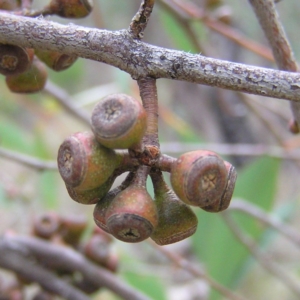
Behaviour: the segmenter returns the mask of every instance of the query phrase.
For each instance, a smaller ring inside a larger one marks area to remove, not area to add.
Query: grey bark
[[[246,65],[205,57],[198,54],[192,54],[180,51],[154,46],[132,38],[128,30],[111,31],[89,28],[73,25],[63,25],[40,18],[35,19],[26,17],[17,16],[0,11],[0,42],[13,44],[31,48],[60,51],[67,54],[75,54],[81,57],[105,63],[116,67],[128,73],[135,79],[146,77],[165,78],[185,81],[254,94],[300,102],[300,74]]]

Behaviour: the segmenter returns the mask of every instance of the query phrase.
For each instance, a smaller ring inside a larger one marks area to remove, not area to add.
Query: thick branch
[[[260,95],[296,101],[300,102],[300,74],[250,66],[204,57],[200,55],[187,53],[180,51],[172,50],[150,45],[134,39],[127,30],[111,31],[87,28],[73,25],[61,25],[50,21],[16,16],[1,11],[0,16],[0,42],[15,44],[27,47],[60,51],[67,54],[75,54],[81,57],[106,63],[116,67],[132,75],[135,80],[143,77],[166,78],[180,80]]]

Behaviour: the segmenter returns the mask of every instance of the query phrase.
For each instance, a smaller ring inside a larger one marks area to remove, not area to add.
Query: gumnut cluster
[[[60,174],[65,183],[68,192],[71,198],[79,203],[95,205],[93,215],[96,225],[104,231],[122,241],[131,243],[140,242],[148,238],[160,245],[171,244],[182,240],[190,236],[196,231],[198,220],[191,206],[199,207],[208,212],[220,212],[228,207],[232,196],[236,179],[236,171],[230,163],[225,161],[214,152],[202,150],[188,152],[182,155],[177,159],[161,154],[154,164],[149,163],[145,160],[137,158],[133,153],[142,153],[136,150],[143,148],[148,128],[147,120],[148,116],[144,107],[139,100],[124,94],[113,94],[104,98],[94,107],[91,117],[91,132],[77,132],[66,138],[59,148],[57,161]],[[118,186],[112,188],[115,179],[124,172],[128,172],[124,181]],[[149,175],[151,177],[154,193],[153,199],[146,188],[146,181]],[[165,181],[163,175],[164,171],[170,172],[170,178],[172,189]]]
[[[62,71],[70,67],[77,59],[77,55],[67,55],[56,51],[48,50],[35,50],[31,48],[25,48],[20,46],[0,43],[0,74],[4,75],[6,79],[6,84],[10,91],[16,93],[34,93],[42,90],[46,83],[48,75],[47,67],[55,71]],[[29,8],[25,9],[21,7],[21,1],[15,0],[0,0],[0,9],[4,10],[13,11],[29,17],[36,17],[42,15],[56,15],[67,18],[82,18],[86,16],[92,11],[93,5],[92,0],[53,0],[40,11],[34,11]]]
[[[54,212],[47,212],[35,217],[31,225],[31,235],[37,238],[48,241],[54,244],[74,249],[83,255],[86,259],[90,260],[97,265],[110,271],[115,273],[118,269],[118,258],[116,254],[112,249],[112,237],[96,226],[91,233],[86,218],[79,215],[74,215],[62,216]],[[101,287],[97,286],[87,277],[82,273],[80,277],[77,272],[65,265],[58,264],[52,260],[46,260],[42,257],[37,259],[36,263],[43,265],[43,267],[48,269],[56,275],[83,292],[90,295],[98,291]],[[25,299],[26,287],[32,288],[35,284],[27,279],[23,278],[20,274],[5,283],[0,280],[1,299]],[[35,300],[42,299],[46,299],[53,300],[58,298],[49,291],[39,288],[35,292],[31,299]]]

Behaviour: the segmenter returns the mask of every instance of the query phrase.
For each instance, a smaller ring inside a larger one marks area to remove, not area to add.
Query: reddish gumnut
[[[68,18],[81,18],[85,17],[90,14],[93,8],[93,1],[91,0],[52,0],[48,6],[49,11],[61,17]]]
[[[196,232],[198,221],[196,216],[190,207],[179,199],[173,191],[168,186],[161,175],[154,174],[156,175],[151,176],[154,188],[155,198],[155,202],[158,214],[158,224],[151,235],[151,239],[155,241],[159,245],[165,245],[175,243],[187,238]]]
[[[296,120],[290,120],[288,125],[289,129],[290,132],[294,134],[298,134],[300,132],[298,124]]]
[[[4,44],[0,43],[0,73],[6,76],[8,76],[20,74],[26,71],[30,66],[32,62],[33,57],[32,53],[32,49],[28,49],[14,45]]]
[[[29,68],[25,72],[16,75],[6,76],[6,83],[11,92],[18,93],[34,93],[40,91],[44,88],[47,78],[47,73],[46,66],[42,62],[37,59],[33,59],[32,63]]]
[[[77,56],[72,56],[61,53],[56,51],[36,50],[35,49],[35,53],[37,57],[47,65],[47,66],[55,71],[62,71],[68,68],[73,65],[73,63],[77,60]]]
[[[61,223],[60,224],[60,219],[58,215],[57,214],[53,212],[49,212],[41,215],[35,218],[33,224],[33,234],[41,238],[45,239],[49,239],[53,237],[57,234]]]
[[[146,130],[147,120],[147,115],[145,110],[143,107],[141,102],[125,94],[113,94],[104,98],[94,107],[91,118],[91,127],[98,141],[103,145],[109,148],[118,149],[126,149],[132,147],[140,142]]]
[[[119,156],[112,150],[101,146],[96,140],[93,134],[89,132],[78,132],[66,138],[59,148],[57,160],[58,164],[58,168],[61,176],[67,186],[70,187],[78,192],[82,191],[92,190],[100,187],[106,183],[120,162]]]
[[[109,231],[107,227],[106,222],[105,216],[108,208],[113,199],[122,191],[126,188],[128,187],[132,180],[134,175],[134,173],[129,173],[123,183],[110,191],[102,198],[100,199],[94,209],[93,215],[95,224],[104,231],[108,233],[109,233]]]
[[[113,173],[108,179],[105,183],[100,186],[93,189],[85,190],[77,190],[76,188],[72,188],[71,186],[66,185],[66,188],[70,197],[74,200],[79,203],[88,205],[91,204],[95,204],[107,194],[113,184],[114,181],[116,177]]]
[[[234,191],[235,184],[237,177],[237,173],[235,169],[229,162],[225,161],[225,165],[227,170],[228,175],[227,176],[227,183],[224,191],[221,197],[210,205],[204,207],[200,207],[204,210],[208,212],[220,212],[228,208],[229,205]]]
[[[171,176],[170,176],[172,187],[179,198],[186,203],[190,205],[201,207],[209,205],[221,198],[225,189],[227,182],[227,170],[223,160],[214,152],[202,150],[188,152],[180,156],[171,166]]]
[[[145,177],[145,171],[148,168],[142,165],[137,171],[133,180],[129,186],[115,197],[107,209],[105,220],[109,232],[116,238],[122,241],[132,243],[140,242],[148,238],[152,233],[157,224],[158,219],[156,205],[146,189],[146,182],[147,174]]]

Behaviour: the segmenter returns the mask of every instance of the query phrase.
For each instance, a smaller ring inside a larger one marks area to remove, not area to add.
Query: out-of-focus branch
[[[229,207],[227,211],[237,211],[242,212],[253,217],[258,220],[264,224],[273,228],[286,237],[298,247],[300,248],[300,237],[299,233],[295,229],[284,223],[277,218],[265,212],[257,206],[245,201],[241,200],[233,200]]]
[[[140,292],[131,287],[108,270],[95,265],[89,261],[82,255],[71,248],[51,243],[34,237],[14,236],[9,236],[2,238],[2,242],[8,244],[12,243],[19,249],[27,249],[28,253],[36,259],[46,265],[54,269],[64,270],[74,272],[80,272],[84,278],[85,278],[94,285],[99,287],[104,286],[125,300],[149,300],[149,298]]]
[[[9,150],[2,147],[0,147],[0,156],[5,158],[16,162],[38,170],[38,171],[49,170],[57,170],[57,163],[53,161],[44,161],[34,157]]]
[[[205,13],[203,10],[193,3],[189,1],[171,0],[158,0],[162,3],[175,13],[186,19],[194,19],[201,20],[207,27],[216,32],[224,36],[237,44],[242,47],[249,50],[270,61],[274,61],[274,59],[270,49],[246,37],[239,31],[231,26],[214,19]]]
[[[277,64],[279,69],[294,72],[298,72],[297,64],[294,57],[291,47],[288,40],[283,27],[281,23],[273,0],[249,0],[259,21],[262,28],[269,42],[271,47]],[[291,103],[291,107],[294,118],[298,124],[298,128],[300,125],[300,105],[297,103]]]
[[[79,108],[73,103],[72,98],[64,89],[58,86],[52,82],[48,79],[46,84],[44,90],[63,106],[65,110],[87,125],[89,126],[90,124],[90,118],[88,114],[83,108]]]
[[[38,283],[44,290],[48,291],[60,296],[64,299],[71,300],[89,300],[89,298],[82,292],[76,288],[70,285],[64,281],[58,278],[51,272],[42,267],[34,261],[26,251],[26,249],[22,248],[17,244],[7,239],[2,238],[0,241],[0,267],[14,272],[26,279],[30,281]]]
[[[45,20],[17,16],[0,11],[0,42],[14,44],[26,47],[59,51],[66,54],[73,55],[107,63],[129,73],[135,79],[148,77],[173,79],[223,88],[282,99],[300,101],[300,74],[250,66],[231,62],[204,57],[200,55],[153,46],[133,38],[127,30],[112,31],[87,28],[73,25],[63,25]]]
[[[296,280],[292,276],[279,266],[273,262],[270,256],[264,253],[257,247],[256,242],[249,237],[245,232],[241,230],[239,225],[235,222],[228,211],[221,213],[224,220],[234,235],[240,243],[244,245],[247,249],[265,269],[275,277],[282,281],[289,289],[296,294],[299,299],[300,295],[300,286]]]
[[[292,151],[287,151],[285,148],[276,146],[270,146],[262,144],[229,144],[199,143],[190,143],[170,142],[161,143],[161,151],[172,154],[173,153],[182,153],[190,151],[201,149],[205,149],[209,150],[214,151],[222,155],[239,156],[260,156],[264,155],[272,157],[285,159],[296,160],[300,160],[300,152],[296,149]]]
[[[158,245],[151,241],[151,245],[156,248],[155,249],[163,254],[176,265],[183,269],[187,271],[195,277],[200,278],[206,281],[211,287],[217,291],[227,299],[234,300],[245,300],[245,298],[233,292],[210,277],[202,270],[198,268],[192,263],[187,260],[183,257],[175,253],[170,251],[163,247],[158,246]]]

